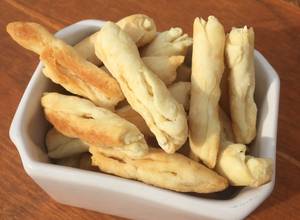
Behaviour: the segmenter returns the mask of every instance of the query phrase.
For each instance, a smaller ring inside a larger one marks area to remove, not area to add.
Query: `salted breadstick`
[[[160,149],[154,148],[150,148],[148,154],[139,159],[132,159],[121,153],[115,150],[102,149],[91,146],[90,151],[92,154],[92,164],[98,166],[102,171],[126,178],[138,180],[152,185],[181,192],[187,192],[208,193],[220,191],[224,190],[228,185],[227,180],[199,163],[197,163],[178,153],[168,154]]]
[[[194,154],[200,158],[209,168],[215,167],[220,141],[220,130],[221,130],[218,111],[219,107],[218,104],[220,96],[220,82],[222,74],[224,70],[224,55],[225,33],[222,25],[214,16],[209,16],[207,22],[202,19],[196,18],[194,22],[193,39],[192,73],[191,78],[191,97],[189,115],[189,127],[190,131],[189,138],[191,148]]]
[[[185,110],[188,111],[190,102],[190,98],[191,84],[190,82],[177,82],[173,84],[169,87],[169,90],[172,95],[177,101],[179,103],[183,105]]]
[[[96,54],[103,62],[108,69],[117,80],[127,100],[134,110],[138,112],[143,117],[150,129],[155,135],[160,146],[168,153],[173,153],[183,145],[187,137],[187,123],[185,113],[182,105],[178,104],[172,96],[162,81],[151,71],[147,68],[140,57],[138,49],[130,37],[112,22],[107,22],[103,27],[97,36],[95,46]]]
[[[178,67],[182,64],[184,60],[184,56],[169,56],[171,57],[165,56],[152,56],[150,57],[143,57],[142,59],[145,65],[163,81],[166,85],[170,85],[176,78],[177,73],[176,71]]]
[[[48,93],[43,96],[41,101],[47,120],[60,132],[64,135],[73,138],[78,138],[89,145],[94,145],[100,147],[109,147],[118,149],[124,152],[131,157],[139,157],[147,153],[148,148],[143,135],[136,126],[120,117],[116,114],[104,108],[97,107],[91,102],[85,99],[74,96],[68,96],[55,93]]]
[[[124,98],[117,81],[108,74],[91,63],[81,58],[71,46],[56,38],[51,34],[42,26],[36,23],[24,22],[12,22],[7,25],[7,30],[13,39],[22,46],[40,55],[41,60],[45,66],[44,70],[44,74],[54,82],[59,84],[72,93],[77,94],[90,99],[97,105],[111,108]]]
[[[255,81],[254,58],[254,33],[252,28],[248,29],[246,26],[243,28],[233,28],[226,38],[226,58],[230,70],[229,75],[229,96],[231,115],[234,134],[238,143],[248,144],[253,140],[256,134],[256,125],[257,109],[254,100]]]
[[[149,56],[169,56],[180,55],[185,56],[185,55],[187,51],[188,47],[192,45],[192,40],[187,34],[183,34],[183,32],[181,28],[175,27],[177,28],[172,28],[164,32],[159,33],[154,39],[151,43],[144,47],[141,51],[141,55],[142,57]]]
[[[129,35],[136,44],[139,47],[143,46],[152,41],[156,35],[156,27],[155,23],[153,19],[145,15],[141,14],[136,14],[125,17],[116,23],[119,27]],[[95,49],[94,45],[96,36],[98,32],[97,32],[87,37],[75,45],[74,48],[83,58],[93,63],[98,66],[102,64],[99,58],[95,55]]]
[[[86,152],[88,152],[88,146],[79,139],[75,138],[71,138],[64,135],[59,132],[54,128],[50,129],[47,134],[45,140],[49,157],[58,159],[60,158],[64,158],[79,154]]]
[[[230,184],[234,186],[246,186],[257,187],[266,183],[270,181],[272,177],[272,160],[270,159],[254,157],[246,154],[247,147],[242,144],[234,144],[233,133],[230,119],[228,117],[224,111],[220,109],[220,117],[222,125],[221,140],[221,147],[216,166],[216,171],[221,175],[225,177],[229,180]]]

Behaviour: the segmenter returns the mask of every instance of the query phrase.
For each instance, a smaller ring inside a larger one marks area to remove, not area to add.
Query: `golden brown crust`
[[[90,151],[92,154],[92,161],[93,165],[97,165],[102,171],[120,176],[126,178],[138,180],[152,185],[181,192],[186,192],[209,193],[224,190],[228,185],[227,180],[217,174],[213,171],[198,163],[197,163],[182,155],[177,153],[171,154],[166,153],[160,149],[152,148],[149,149],[149,153],[138,159],[133,159],[115,150],[108,149],[101,149],[91,146]]]
[[[71,92],[88,98],[96,104],[100,106],[105,106],[111,108],[124,98],[117,81],[108,74],[91,63],[81,58],[72,47],[50,34],[44,27],[36,23],[22,22],[14,22],[7,25],[7,30],[14,40],[24,47],[37,53],[38,53],[45,66],[45,75],[55,82],[60,84]]]
[[[66,136],[80,139],[84,142],[90,145],[94,145],[100,147],[110,147],[122,150],[131,156],[136,157],[140,156],[146,153],[148,148],[143,135],[134,125],[115,114],[103,108],[97,107],[94,104],[87,100],[73,96],[67,96],[56,93],[48,93],[42,97],[42,102],[47,120],[54,125],[57,130]]]

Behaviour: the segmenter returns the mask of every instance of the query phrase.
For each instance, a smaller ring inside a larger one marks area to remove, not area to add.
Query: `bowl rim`
[[[139,182],[101,173],[60,166],[54,164],[35,161],[26,149],[25,145],[33,145],[34,143],[25,136],[26,130],[21,118],[26,117],[26,104],[30,98],[29,95],[32,91],[33,86],[38,79],[42,68],[42,63],[40,62],[37,67],[32,76],[18,106],[10,127],[9,134],[10,138],[15,145],[20,155],[25,172],[34,179],[37,177],[42,177],[55,180],[65,180],[66,178],[70,181],[75,183],[116,192],[158,203],[186,212],[209,217],[218,218],[220,214],[234,218],[243,218],[247,216],[269,196],[274,188],[275,180],[275,171],[271,182],[253,190],[243,189],[238,195],[231,199],[227,200],[215,200],[196,197],[152,186]],[[269,84],[273,86],[274,99],[273,128],[271,132],[275,141],[274,152],[273,151],[274,169],[276,162],[276,149],[277,127],[279,100],[280,81],[276,72],[263,56],[263,55],[255,49],[255,59],[259,61],[264,67],[272,79]],[[83,20],[68,26],[58,31],[55,35],[60,38],[67,36],[74,29],[91,26],[96,27],[101,27],[105,22],[101,20],[87,19],[89,20]],[[211,206],[218,210],[218,212],[210,212]],[[126,191],[123,190],[125,187]]]

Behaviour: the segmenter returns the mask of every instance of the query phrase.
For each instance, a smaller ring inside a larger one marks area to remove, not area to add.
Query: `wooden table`
[[[135,13],[144,13],[154,18],[160,31],[173,26],[181,27],[190,34],[192,33],[192,21],[197,16],[207,17],[212,14],[219,17],[228,32],[232,26],[247,25],[255,27],[256,37],[256,47],[269,61],[278,72],[281,80],[281,93],[277,153],[276,185],[273,193],[261,206],[250,215],[248,219],[293,219],[300,218],[300,102],[300,9],[281,0],[265,1],[255,1],[251,0],[239,1],[201,1],[193,0],[171,1],[155,1],[151,0],[143,1],[121,1],[100,0],[86,1],[76,0],[70,1],[30,0],[26,1],[4,0],[0,2],[0,94],[0,210],[0,219],[120,219],[120,218],[59,204],[54,201],[25,174],[17,150],[8,137],[8,131],[13,116],[22,95],[38,62],[38,58],[32,53],[22,48],[12,41],[5,31],[5,27],[8,22],[18,20],[28,20],[37,22],[44,25],[53,32],[65,26],[80,20],[91,18],[115,21],[125,16]]]

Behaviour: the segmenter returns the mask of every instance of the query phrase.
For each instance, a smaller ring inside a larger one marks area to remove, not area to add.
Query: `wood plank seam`
[[[278,152],[278,148],[276,154],[284,160],[285,160],[296,166],[296,167],[300,169],[300,162],[296,159],[291,156],[290,156],[287,154],[283,152],[279,151]]]
[[[62,23],[55,20],[40,13],[35,10],[28,7],[14,0],[5,0],[7,3],[16,9],[34,18],[38,19],[42,23],[47,26],[55,30],[59,30],[65,26],[66,25]]]

